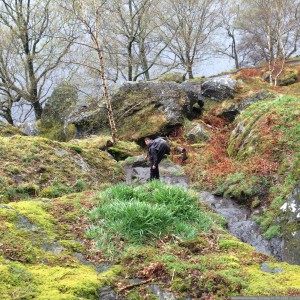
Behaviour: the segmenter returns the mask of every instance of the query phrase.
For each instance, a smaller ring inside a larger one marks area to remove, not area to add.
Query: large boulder
[[[236,80],[229,77],[224,76],[220,76],[222,77],[219,77],[204,79],[202,84],[201,87],[201,91],[202,95],[204,98],[208,98],[222,102],[220,101],[222,101],[229,98],[233,98],[234,94],[234,88],[237,82]]]
[[[39,137],[29,137],[16,135],[11,137],[0,137],[0,172],[1,176],[0,185],[0,204],[36,196],[51,198],[65,194],[88,189],[97,189],[102,183],[116,183],[123,180],[123,170],[109,154],[94,147],[89,147],[82,143],[82,146],[76,144],[66,143],[62,143]]]
[[[56,88],[53,92],[46,104],[42,114],[41,120],[37,122],[37,127],[40,132],[39,134],[44,137],[60,141],[66,141],[72,139],[75,135],[74,126],[70,125],[65,127],[65,122],[69,115],[75,107],[78,100],[78,94],[76,89],[74,86],[67,84],[63,84]]]
[[[140,141],[147,136],[167,135],[175,128],[183,124],[184,118],[189,118],[194,117],[195,113],[193,106],[198,100],[198,96],[201,97],[201,88],[199,84],[184,84],[179,84],[171,82],[127,82],[119,88],[111,98],[112,107],[119,137],[123,139]],[[79,107],[69,117],[67,126],[73,123],[76,128],[77,136],[81,137],[93,134],[105,134],[109,133],[109,126],[107,118],[107,113],[104,102],[98,107],[88,105]]]

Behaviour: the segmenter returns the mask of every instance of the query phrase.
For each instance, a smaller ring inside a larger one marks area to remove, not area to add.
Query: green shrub
[[[8,202],[16,200],[27,199],[38,194],[39,190],[38,186],[34,184],[26,183],[27,184],[22,184],[16,187],[10,187],[6,188],[1,192],[0,199],[4,200],[4,202]]]
[[[75,188],[77,192],[81,192],[87,190],[88,190],[89,187],[88,186],[83,180],[78,180],[75,185]]]
[[[57,181],[56,181],[50,186],[48,186],[43,189],[42,190],[40,194],[41,197],[54,198],[59,197],[65,194],[71,193],[73,191],[71,187],[65,185]]]

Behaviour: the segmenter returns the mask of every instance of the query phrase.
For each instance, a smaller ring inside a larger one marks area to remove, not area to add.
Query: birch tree
[[[0,82],[0,88],[4,89],[8,88],[18,95],[17,99],[21,98],[28,102],[33,107],[36,119],[40,119],[43,109],[42,105],[48,90],[51,85],[50,81],[51,75],[59,66],[63,57],[67,54],[71,46],[71,42],[66,42],[58,37],[64,28],[63,20],[58,13],[56,3],[52,0],[16,0],[12,1],[0,0],[0,15],[1,37],[10,40],[5,45],[0,45],[0,77],[3,79]],[[9,56],[11,60],[6,60]]]
[[[242,0],[243,10],[241,14],[239,25],[243,33],[243,38],[241,42],[250,49],[248,57],[255,63],[265,60],[268,64],[269,74],[269,81],[271,85],[276,85],[279,76],[283,71],[285,60],[293,55],[297,51],[300,37],[299,18],[299,12],[300,4],[299,0],[260,0],[250,1]]]
[[[63,8],[72,16],[77,23],[79,33],[83,34],[76,43],[81,45],[80,46],[96,56],[96,64],[91,64],[88,62],[84,62],[74,59],[72,63],[78,64],[87,68],[97,74],[102,86],[106,105],[108,118],[113,142],[115,142],[117,138],[117,131],[113,115],[110,97],[108,90],[106,75],[106,71],[103,54],[102,22],[104,18],[109,18],[109,16],[105,0],[71,0],[70,3],[63,4]]]
[[[115,52],[114,59],[118,64],[118,70],[124,79],[130,81],[135,81],[141,77],[147,80],[151,80],[151,71],[154,69],[159,69],[163,72],[166,68],[162,59],[163,53],[167,47],[170,40],[162,38],[162,32],[161,27],[164,22],[163,18],[159,18],[160,12],[165,3],[158,0],[111,0],[110,10],[111,10],[113,22],[110,21],[106,26],[108,39],[109,38],[117,41],[117,48],[112,50]],[[173,67],[168,64],[167,69]],[[112,53],[109,49],[107,53]]]
[[[208,52],[208,47],[210,46],[212,33],[214,32],[219,25],[218,19],[218,15],[220,7],[220,1],[216,0],[189,0],[185,1],[177,0],[166,0],[165,13],[167,18],[164,26],[166,30],[174,37],[171,42],[169,48],[170,52],[178,59],[188,75],[190,79],[194,77],[193,72],[193,68],[196,63],[205,59]]]

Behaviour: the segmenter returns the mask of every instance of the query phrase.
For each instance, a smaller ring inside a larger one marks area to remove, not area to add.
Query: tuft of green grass
[[[94,224],[89,227],[88,236],[96,240],[100,248],[110,256],[114,256],[119,251],[117,247],[133,244],[153,244],[159,238],[172,235],[184,240],[194,238],[202,232],[207,232],[215,222],[212,217],[211,213],[202,211],[198,204],[198,197],[180,187],[166,185],[159,181],[153,181],[144,185],[135,188],[125,184],[119,184],[103,192],[100,203],[91,213],[91,220]]]

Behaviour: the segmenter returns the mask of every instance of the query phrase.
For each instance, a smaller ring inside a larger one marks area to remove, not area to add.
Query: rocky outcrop
[[[283,216],[281,221],[283,228],[284,232],[283,243],[284,241],[283,250],[283,260],[288,262],[288,263],[300,265],[300,226],[299,222],[300,218],[300,181],[294,190],[290,195],[286,203],[281,207],[281,211],[283,212]]]
[[[252,94],[244,98],[239,102],[234,102],[233,100],[225,101],[222,104],[217,110],[216,113],[217,116],[228,120],[231,122],[234,121],[235,117],[243,111],[248,107],[255,103],[259,102],[263,100],[274,99],[277,97],[276,95],[267,90],[262,90],[260,91]]]
[[[201,86],[201,93],[204,98],[208,98],[222,102],[220,101],[222,101],[229,98],[233,98],[234,92],[234,88],[237,82],[235,79],[231,79],[230,77],[222,76],[221,77],[209,78],[204,80]]]
[[[185,117],[190,118],[196,114],[193,108],[201,96],[201,90],[200,83],[188,83],[179,84],[171,82],[162,83],[158,82],[127,82],[118,89],[111,99],[114,115],[118,130],[118,134],[122,139],[135,140],[139,141],[148,136],[153,137],[159,135],[167,135],[175,128],[182,125]],[[81,137],[92,134],[101,134],[109,132],[109,128],[106,113],[106,109],[103,103],[100,108],[85,106],[77,107],[68,120],[67,125],[74,124],[77,132],[77,136]]]
[[[25,136],[26,134],[24,132],[17,128],[9,124],[2,121],[0,121],[0,137],[8,137],[16,135],[21,135]]]
[[[55,140],[64,141],[72,139],[75,135],[74,128],[71,124],[65,127],[65,122],[71,112],[74,108],[78,100],[78,96],[76,88],[70,85],[66,84],[61,84],[58,88],[54,90],[51,96],[46,104],[42,114],[41,120],[37,122],[37,127],[40,132],[41,136]]]

